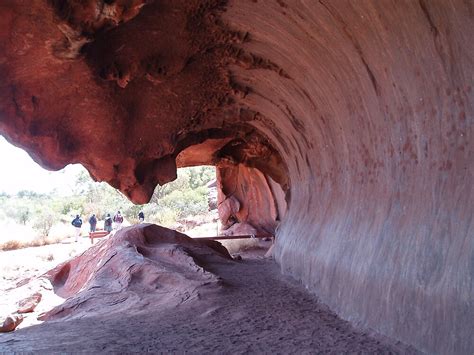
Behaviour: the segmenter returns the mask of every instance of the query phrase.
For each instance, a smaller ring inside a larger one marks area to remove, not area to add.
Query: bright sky
[[[39,165],[23,150],[12,145],[6,141],[4,137],[0,135],[0,192],[5,192],[9,194],[14,194],[21,190],[29,190],[41,193],[49,193],[56,189],[59,193],[68,194],[73,187],[76,174],[84,168],[80,164],[70,165],[59,171],[53,172],[45,170]]]

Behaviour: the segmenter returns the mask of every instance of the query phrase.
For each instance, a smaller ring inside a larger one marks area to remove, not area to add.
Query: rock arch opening
[[[228,235],[255,234],[274,236],[277,227],[285,215],[287,210],[286,193],[289,188],[286,167],[277,151],[268,140],[254,130],[244,137],[234,138],[230,137],[218,139],[207,139],[200,143],[186,147],[176,157],[177,166],[192,166],[206,164],[213,164],[216,168],[217,205],[223,232]]]

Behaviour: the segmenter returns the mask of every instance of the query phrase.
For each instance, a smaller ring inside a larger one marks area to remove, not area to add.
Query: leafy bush
[[[156,212],[154,216],[155,220],[156,223],[163,226],[167,227],[171,227],[175,225],[178,219],[178,215],[179,215],[178,211],[172,209],[166,208],[162,208],[162,209]]]
[[[179,191],[174,191],[168,195],[164,197],[161,201],[161,205],[165,206],[173,210],[177,211],[179,219],[187,216],[201,214],[199,213],[204,213],[208,210],[207,195],[202,193],[202,190],[193,190],[189,189],[183,192]]]

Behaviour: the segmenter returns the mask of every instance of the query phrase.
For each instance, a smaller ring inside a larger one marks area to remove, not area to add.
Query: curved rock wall
[[[218,192],[218,206],[220,219],[224,228],[227,229],[235,223],[246,223],[254,227],[259,234],[273,236],[279,223],[286,213],[286,202],[284,199],[284,193],[281,187],[270,178],[257,169],[247,167],[241,163],[236,165],[225,165],[217,167]]]
[[[320,1],[233,2],[225,17],[234,27],[248,31],[251,38],[244,48],[272,61],[286,73],[234,68],[237,82],[252,88],[244,100],[249,108],[259,112],[263,119],[253,124],[273,139],[288,166],[291,189],[288,214],[277,235],[276,256],[284,271],[300,279],[323,300],[345,317],[403,340],[429,352],[440,353],[467,353],[473,350],[474,308],[474,218],[473,69],[474,47],[469,39],[474,30],[473,3],[458,1]]]
[[[285,272],[297,277],[342,316],[433,353],[472,353],[474,321],[474,220],[473,65],[474,6],[471,1],[455,0],[306,1],[220,0],[153,1],[129,0],[6,1],[0,4],[0,131],[11,141],[27,149],[42,165],[56,170],[69,162],[82,162],[96,179],[109,182],[136,202],[148,201],[155,185],[174,179],[176,166],[206,163],[238,165],[255,168],[281,185],[289,208],[277,234],[276,257]]]

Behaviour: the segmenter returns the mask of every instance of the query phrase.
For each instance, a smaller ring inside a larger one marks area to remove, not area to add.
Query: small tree
[[[31,214],[31,210],[29,206],[23,201],[14,200],[10,202],[6,208],[5,214],[10,218],[21,224],[26,225],[26,223],[30,220]]]
[[[33,227],[40,235],[40,237],[48,237],[50,232],[53,225],[58,221],[59,217],[53,210],[49,209],[44,209],[38,212],[33,223]]]
[[[21,224],[22,223],[24,226],[29,221],[30,217],[30,209],[26,206],[20,206],[17,213],[17,217]]]

